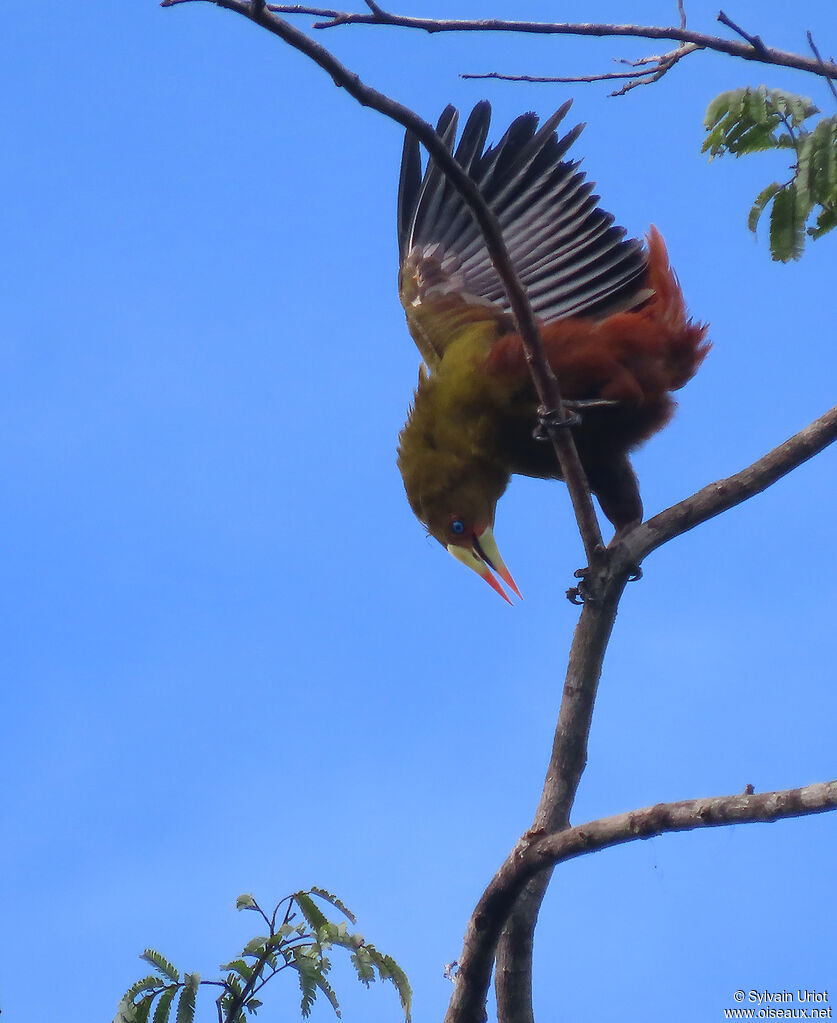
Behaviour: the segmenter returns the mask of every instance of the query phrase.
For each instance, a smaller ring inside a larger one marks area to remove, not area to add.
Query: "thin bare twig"
[[[484,892],[470,920],[456,978],[455,993],[444,1023],[481,1023],[485,1018],[485,1003],[496,946],[503,923],[529,880],[559,863],[593,851],[664,834],[732,824],[763,823],[837,810],[837,780],[798,788],[753,795],[743,794],[664,803],[602,819],[554,833],[532,831],[523,836]]]
[[[653,26],[634,24],[515,21],[508,19],[444,19],[422,18],[394,14],[376,5],[374,13],[365,14],[314,7],[301,9],[298,5],[268,4],[268,9],[281,14],[307,14],[324,19],[313,26],[320,30],[346,25],[362,25],[399,27],[432,33],[449,32],[508,32],[533,34],[662,39],[684,43],[747,60],[804,71],[826,78],[837,78],[837,63],[790,52],[767,46],[756,36],[749,36],[733,23],[725,22],[746,41],[742,42],[687,29],[681,14],[681,26]],[[173,0],[177,3],[193,0]]]
[[[591,83],[603,81],[619,80],[626,81],[625,86],[609,94],[613,96],[620,96],[639,86],[648,85],[658,81],[684,57],[688,54],[696,51],[701,48],[692,44],[682,44],[675,49],[664,54],[647,56],[634,61],[623,61],[629,64],[632,70],[579,76],[551,76],[513,75],[499,72],[479,73],[463,73],[459,77],[472,80],[490,79],[514,82],[543,83]]]
[[[748,33],[741,27],[734,22],[721,10],[717,17],[718,22],[722,23],[734,31],[744,39],[757,51],[764,52],[766,48],[763,42],[759,36],[754,36]]]
[[[825,68],[826,66],[820,53],[818,48],[815,43],[810,29],[807,32],[807,38],[811,49],[820,64]],[[834,77],[830,74],[826,72],[826,81],[836,101],[837,99],[837,88],[835,88]]]

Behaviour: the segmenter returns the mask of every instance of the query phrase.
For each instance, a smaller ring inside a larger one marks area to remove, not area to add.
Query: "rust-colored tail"
[[[708,326],[690,321],[680,285],[669,264],[665,243],[659,231],[652,225],[647,236],[648,258],[644,298],[636,308],[600,319],[577,317],[555,319],[542,325],[542,334],[549,361],[558,378],[562,392],[566,398],[607,398],[635,406],[657,401],[669,392],[683,387],[697,370],[711,345],[705,339]],[[528,376],[521,340],[517,334],[507,334],[497,340],[486,363],[486,372]]]
[[[651,295],[637,308],[599,320],[570,318],[545,324],[542,333],[550,362],[558,377],[562,391],[568,398],[603,397],[636,406],[656,402],[669,392],[681,388],[693,376],[710,347],[705,338],[707,326],[689,321],[680,285],[669,264],[665,244],[659,232],[653,226],[648,233],[648,268],[646,282]]]
[[[712,345],[705,339],[708,325],[696,324],[689,320],[683,294],[676,275],[670,266],[665,242],[656,227],[651,225],[647,237],[649,255],[648,270],[648,283],[655,294],[639,312],[648,330],[657,334],[657,344],[665,350],[665,363],[667,371],[666,390],[676,390],[685,385],[696,372]]]

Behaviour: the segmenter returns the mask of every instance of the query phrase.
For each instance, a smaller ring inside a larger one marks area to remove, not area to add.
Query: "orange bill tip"
[[[508,569],[504,566],[496,566],[496,570],[500,576],[509,587],[517,596],[519,599],[523,599],[522,594],[516,584]]]
[[[485,528],[477,538],[476,548],[478,553],[482,556],[484,561],[495,571],[519,598],[523,599],[522,595],[500,554],[491,526]]]
[[[511,605],[512,602],[494,575],[492,569],[497,572],[510,588],[521,598],[521,595],[508,570],[500,558],[490,528],[482,533],[479,538],[475,538],[474,548],[451,544],[447,545],[447,550],[459,561],[474,571],[483,579],[505,600]],[[487,541],[488,551],[482,542],[488,533]]]
[[[480,573],[481,577],[507,602],[512,606],[512,602],[500,584],[488,568],[487,566],[484,566],[485,571]]]

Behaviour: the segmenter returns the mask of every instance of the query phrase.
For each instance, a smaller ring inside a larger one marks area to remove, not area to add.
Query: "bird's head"
[[[499,552],[493,533],[496,504],[508,484],[509,474],[504,468],[486,460],[465,459],[449,451],[441,451],[428,445],[414,452],[402,433],[399,463],[408,499],[414,512],[430,534],[445,547],[452,556],[478,574],[507,601],[512,603],[494,573],[520,598],[520,593]]]

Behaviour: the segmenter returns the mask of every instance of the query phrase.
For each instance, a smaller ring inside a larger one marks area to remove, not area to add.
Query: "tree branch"
[[[485,999],[495,952],[498,964],[498,1007],[503,1023],[531,1020],[531,942],[539,907],[554,864],[588,851],[666,831],[793,816],[825,810],[837,805],[837,796],[829,786],[827,805],[810,803],[815,787],[763,797],[746,796],[672,804],[569,829],[569,814],[587,757],[587,741],[604,655],[627,578],[641,559],[662,543],[760,491],[837,438],[837,408],[741,473],[712,485],[648,521],[612,545],[604,557],[599,552],[600,537],[589,491],[568,429],[550,430],[572,498],[590,565],[584,581],[585,603],[575,632],[551,758],[533,830],[523,838],[486,891],[469,924],[466,946],[447,1020],[451,1023],[468,1023],[485,1018]],[[443,22],[392,16],[369,0],[370,15],[356,15],[313,7],[268,5],[242,0],[212,0],[216,5],[249,18],[313,60],[357,100],[401,124],[418,137],[473,211],[495,266],[507,290],[542,406],[564,413],[557,383],[548,365],[525,292],[515,274],[498,225],[473,182],[456,163],[431,126],[407,108],[366,85],[322,47],[278,17],[276,11],[329,18],[317,28],[360,23],[420,28],[426,31],[515,31],[597,36],[612,35],[670,39],[748,59],[805,70],[827,78],[837,75],[837,66],[746,42],[722,40],[681,29],[606,25],[554,25],[514,22]],[[196,0],[163,0],[163,7]]]
[[[613,96],[620,96],[639,86],[651,84],[659,80],[687,54],[695,52],[702,48],[692,44],[684,44],[664,54],[646,56],[635,61],[620,61],[630,66],[631,70],[579,76],[549,76],[515,75],[496,72],[482,73],[464,73],[459,76],[464,79],[473,80],[489,79],[516,82],[541,83],[587,83],[622,80],[627,83],[608,95]]]
[[[209,0],[218,6],[248,18],[305,55],[330,74],[335,84],[343,88],[362,105],[374,109],[400,124],[416,135],[459,192],[477,221],[493,264],[504,286],[523,344],[526,359],[541,406],[548,418],[544,426],[552,441],[572,502],[588,562],[591,566],[602,554],[602,539],[589,487],[570,430],[550,422],[553,418],[563,422],[569,418],[563,406],[558,383],[548,361],[527,294],[516,273],[498,222],[474,183],[453,158],[433,128],[410,109],[364,83],[328,51],[272,12],[274,5],[263,6],[254,0]],[[196,0],[162,0],[161,6],[169,7]],[[372,4],[375,17],[385,16]]]
[[[747,794],[696,799],[657,805],[597,820],[556,833],[533,830],[523,836],[484,892],[468,925],[463,954],[459,963],[454,996],[444,1023],[481,1023],[485,1018],[485,1005],[495,951],[503,923],[529,880],[560,863],[597,850],[669,833],[735,824],[762,823],[815,814],[837,809],[837,780],[798,788],[753,795]]]
[[[314,28],[324,29],[347,25],[365,25],[398,27],[434,33],[445,32],[509,32],[531,34],[642,38],[690,43],[697,47],[752,61],[799,70],[826,78],[837,78],[837,63],[765,46],[760,37],[744,35],[745,42],[741,42],[690,30],[685,27],[603,23],[559,23],[509,20],[505,19],[432,19],[393,14],[375,5],[369,14],[364,14],[298,5],[269,4],[268,9],[277,13],[309,15],[327,20],[315,23]],[[728,20],[718,17],[740,35],[743,31]],[[189,0],[170,0],[175,3]]]
[[[596,596],[586,598],[573,638],[552,749],[542,792],[532,826],[534,830],[556,832],[569,827],[569,818],[579,783],[587,762],[588,739],[603,662],[623,591],[633,567],[625,559],[618,561],[611,559],[605,567],[592,569],[585,579],[585,592]],[[532,958],[535,928],[540,908],[551,878],[551,867],[528,880],[514,906],[509,908],[508,918],[497,950],[496,987],[499,1019],[504,1023],[532,1020]],[[590,579],[592,572],[598,573],[598,578]]]
[[[585,578],[583,591],[597,596],[587,598],[575,632],[551,757],[533,828],[555,832],[569,827],[569,815],[586,761],[588,736],[604,657],[628,574],[652,551],[669,540],[757,494],[837,440],[837,406],[738,474],[714,483],[641,524],[609,548],[611,558],[595,579]],[[496,947],[497,964],[496,981],[499,1019],[504,1023],[529,1023],[532,1019],[532,951],[537,916],[551,876],[551,867],[528,879],[509,914]]]
[[[734,475],[707,485],[696,493],[647,520],[620,540],[627,563],[638,564],[651,552],[675,537],[761,492],[791,471],[837,440],[837,405],[829,411],[749,466]]]

